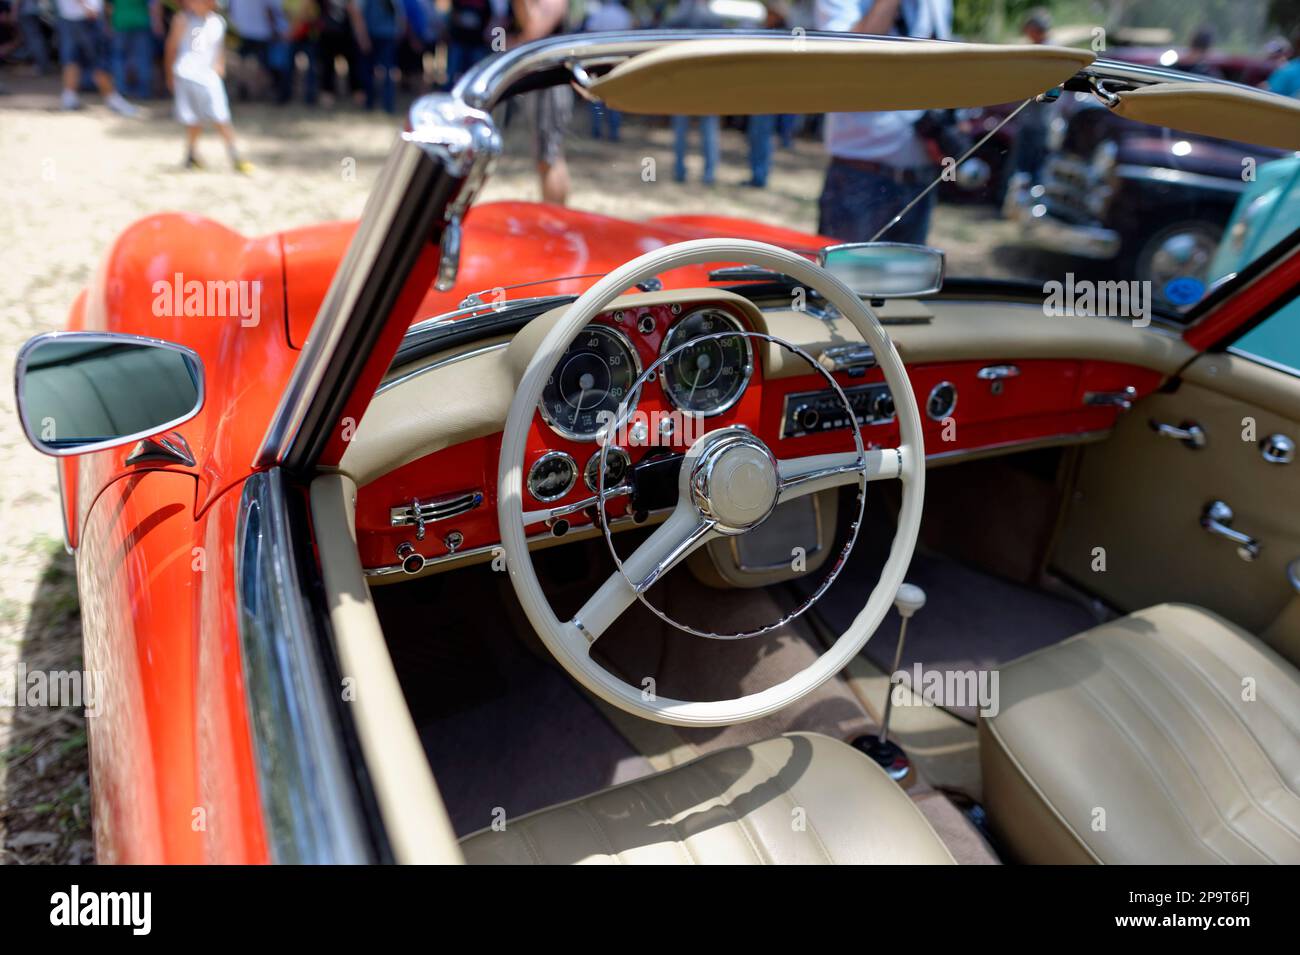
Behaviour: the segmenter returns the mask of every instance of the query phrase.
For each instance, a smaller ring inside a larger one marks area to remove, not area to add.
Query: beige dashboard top
[[[515,336],[491,339],[422,360],[398,371],[399,381],[382,389],[368,408],[339,466],[361,487],[404,464],[459,443],[500,432],[521,373],[533,350],[560,310],[536,318]],[[1139,328],[1121,320],[1086,317],[1049,317],[1039,305],[932,299],[919,308],[917,303],[889,303],[889,312],[931,314],[929,322],[885,326],[905,362],[1071,358],[1122,362],[1173,374],[1195,356],[1194,350],[1175,335],[1154,326]],[[804,310],[759,311],[751,302],[724,290],[698,289],[624,296],[610,309],[662,302],[734,301],[757,329],[791,342],[816,357],[830,346],[862,342],[856,330],[844,319],[827,320]],[[759,350],[765,378],[792,377],[810,372],[803,360],[774,344]]]

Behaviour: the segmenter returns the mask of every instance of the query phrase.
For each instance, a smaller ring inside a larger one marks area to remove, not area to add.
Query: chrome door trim
[[[284,474],[279,468],[253,474],[245,483],[237,518],[235,564],[239,637],[249,722],[257,768],[258,786],[271,860],[291,864],[357,864],[377,861],[377,853],[363,811],[355,772],[352,768],[321,651],[322,644],[312,618],[294,554],[288,514]]]

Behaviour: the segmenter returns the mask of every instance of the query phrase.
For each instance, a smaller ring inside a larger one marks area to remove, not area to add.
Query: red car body
[[[85,614],[85,665],[106,675],[102,715],[89,723],[97,854],[101,862],[264,862],[268,858],[238,639],[233,556],[239,486],[255,471],[254,456],[356,224],[334,223],[249,240],[206,218],[168,214],[142,220],[120,236],[71,312],[69,329],[128,332],[184,343],[200,354],[208,376],[206,406],[184,429],[196,459],[193,468],[127,466],[125,447],[60,460],[69,543],[79,550],[78,575]],[[462,272],[454,289],[439,293],[428,284],[407,311],[419,319],[453,309],[466,294],[498,285],[500,262],[509,262],[512,282],[605,272],[655,244],[708,235],[739,234],[799,249],[818,248],[829,240],[762,224],[698,216],[639,223],[529,203],[497,203],[477,207],[467,223]],[[158,317],[153,308],[153,282],[182,274],[188,279],[230,275],[233,262],[241,279],[262,282],[262,319],[253,327],[222,317]],[[1252,314],[1251,303],[1295,281],[1300,260],[1296,255],[1186,335],[1201,348]],[[573,279],[538,287],[535,292],[580,292],[593,279]],[[700,274],[666,275],[669,287],[702,284]],[[918,390],[933,372],[911,368]]]

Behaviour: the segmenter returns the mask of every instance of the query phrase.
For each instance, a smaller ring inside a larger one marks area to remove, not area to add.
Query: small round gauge
[[[955,408],[957,399],[956,387],[950,382],[945,380],[935,385],[930,391],[926,405],[926,414],[933,420],[940,421],[950,416]]]
[[[573,487],[577,478],[577,465],[573,458],[565,452],[552,451],[543,455],[535,461],[528,471],[527,486],[530,493],[537,501],[550,502],[563,498]]]
[[[588,325],[572,342],[554,369],[543,390],[539,408],[544,419],[557,433],[576,440],[592,440],[606,421],[616,413],[641,372],[640,362],[635,351],[621,332],[602,325]]]
[[[627,476],[631,463],[628,455],[623,449],[611,447],[606,454],[604,486],[607,491],[622,484]],[[583,471],[584,482],[591,491],[596,492],[599,486],[598,481],[601,454],[598,450],[587,461]]]
[[[749,339],[740,333],[719,338],[708,338],[686,346],[663,366],[664,389],[670,401],[681,410],[705,416],[716,415],[732,407],[740,398],[752,373],[753,361]],[[703,308],[689,313],[672,326],[662,342],[661,355],[701,337],[742,330],[740,323],[728,313],[716,308]]]

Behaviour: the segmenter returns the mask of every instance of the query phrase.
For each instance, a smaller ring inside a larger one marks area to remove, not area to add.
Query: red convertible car
[[[522,201],[477,202],[502,149],[499,106],[562,91],[629,113],[703,115],[963,109],[1082,93],[1141,122],[1291,150],[1300,148],[1300,104],[1222,82],[1096,59],[1087,51],[837,36],[644,32],[545,39],[479,63],[451,93],[417,101],[359,220],[250,238],[198,216],[160,215],[136,223],[112,244],[67,325],[24,346],[16,372],[20,413],[32,442],[58,459],[68,544],[76,553],[88,668],[103,675],[89,731],[96,851],[100,862],[892,862],[1300,862],[1300,517],[1294,440],[1300,432],[1300,368],[1256,343],[1300,337],[1300,237],[1294,231],[1223,279],[1187,316],[1163,316],[1137,288],[1050,275],[1028,283],[947,275],[943,248],[858,242],[700,211],[631,220]],[[627,189],[671,189],[639,175]]]

